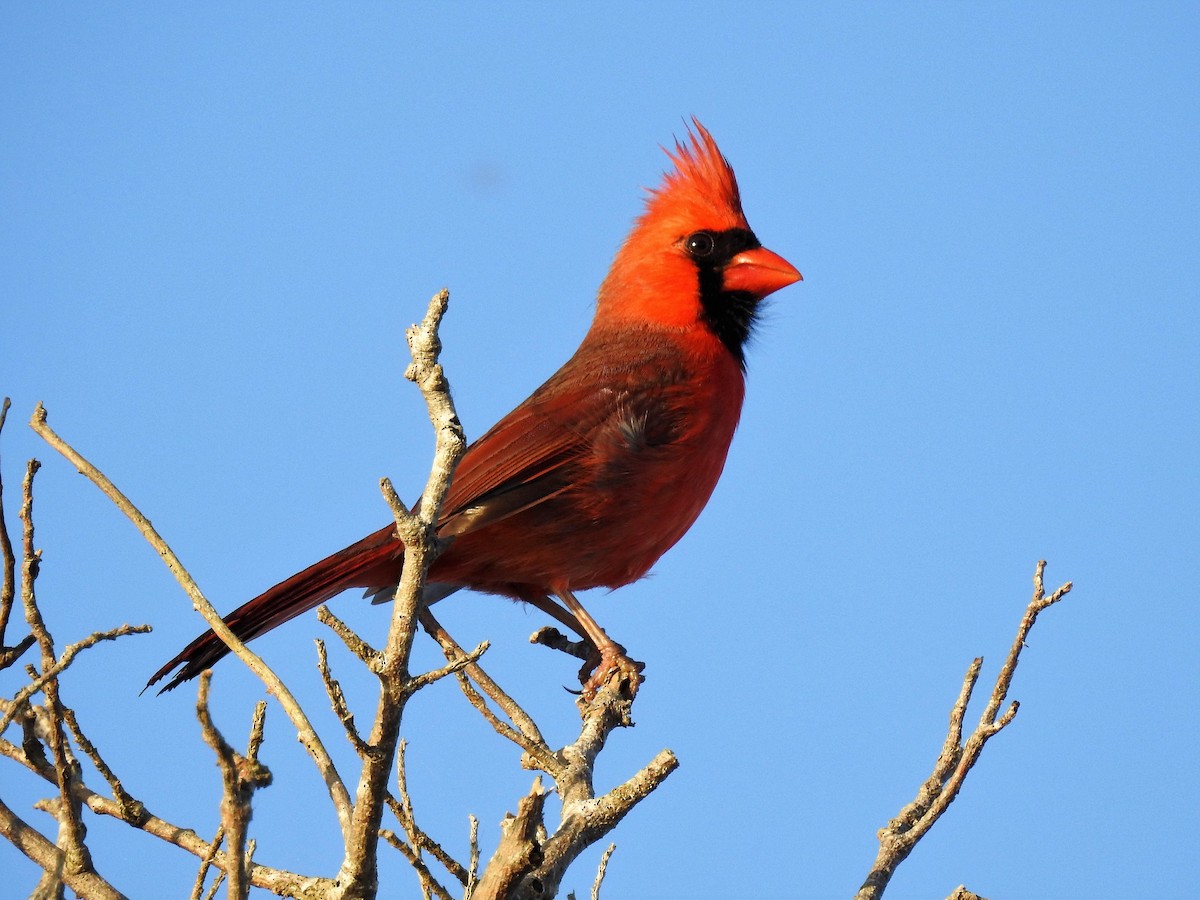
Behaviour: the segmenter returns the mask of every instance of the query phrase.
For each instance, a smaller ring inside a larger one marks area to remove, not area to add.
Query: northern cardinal
[[[443,506],[438,534],[449,543],[428,571],[427,598],[432,602],[464,587],[532,603],[592,641],[604,662],[629,661],[575,598],[575,592],[597,587],[617,588],[641,578],[689,529],[710,497],[724,465],[744,399],[745,346],[763,298],[803,277],[789,262],[762,246],[745,219],[734,174],[707,130],[693,118],[694,130],[668,154],[675,167],[653,191],[599,290],[594,321],[575,354],[551,378],[465,451]],[[298,573],[234,610],[224,621],[244,641],[257,637],[349,588],[366,588],[385,600],[399,580],[404,549],[391,524]],[[149,687],[182,664],[164,691],[198,675],[228,653],[226,645],[208,630],[151,677]]]

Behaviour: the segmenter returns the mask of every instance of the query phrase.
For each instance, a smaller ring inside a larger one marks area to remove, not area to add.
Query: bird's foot
[[[583,689],[579,692],[580,702],[585,708],[594,701],[602,688],[610,684],[616,689],[614,699],[628,703],[635,697],[639,686],[644,679],[641,673],[645,667],[644,663],[631,659],[622,645],[608,640],[603,649],[599,649],[589,640],[572,640],[554,628],[548,626],[540,629],[530,637],[530,641],[565,653],[585,661],[579,672],[579,679]]]
[[[629,701],[633,700],[644,677],[642,673],[646,664],[630,658],[622,646],[612,641],[597,649],[580,670],[579,675],[582,686],[582,702],[591,703],[603,687],[612,686],[618,699]]]

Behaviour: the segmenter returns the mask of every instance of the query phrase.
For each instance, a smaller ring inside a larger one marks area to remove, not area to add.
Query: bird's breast
[[[566,588],[618,587],[644,576],[659,558],[683,536],[702,511],[718,482],[740,414],[745,385],[739,365],[716,341],[701,339],[692,344],[679,335],[618,336],[585,344],[567,366],[530,398],[522,413],[529,426],[564,448],[533,480],[484,501],[486,525],[464,528],[439,564],[439,573],[477,589],[521,597]],[[499,515],[507,502],[513,511]]]

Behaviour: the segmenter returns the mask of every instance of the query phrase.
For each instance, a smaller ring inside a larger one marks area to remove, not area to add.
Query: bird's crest
[[[746,227],[737,182],[732,168],[721,152],[712,136],[694,116],[684,141],[676,140],[674,150],[664,148],[674,165],[674,171],[666,172],[659,187],[650,189],[645,211],[638,223],[650,227],[672,221],[682,221],[716,230],[735,227]]]

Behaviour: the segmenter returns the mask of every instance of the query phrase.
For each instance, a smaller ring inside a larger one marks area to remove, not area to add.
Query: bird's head
[[[632,320],[679,327],[702,325],[712,330],[740,361],[744,362],[743,351],[760,301],[772,292],[802,279],[801,274],[782,257],[761,246],[745,218],[734,172],[709,132],[694,118],[686,139],[667,152],[674,165],[657,188],[650,190],[645,210],[618,253],[598,296],[598,320]]]

